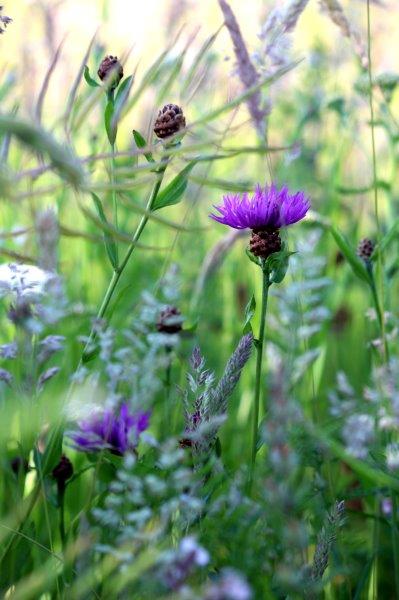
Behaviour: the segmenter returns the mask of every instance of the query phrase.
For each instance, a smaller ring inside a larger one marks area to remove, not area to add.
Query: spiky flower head
[[[186,121],[182,110],[177,104],[167,104],[161,109],[160,109],[154,125],[154,132],[158,138],[163,139],[170,137],[186,127]]]
[[[107,449],[112,453],[118,455],[124,455],[128,450],[132,450],[137,446],[139,435],[148,428],[149,422],[149,413],[141,411],[133,414],[129,412],[129,406],[124,402],[121,406],[118,414],[111,410],[105,410],[102,412],[96,413],[93,417],[79,423],[80,430],[69,434],[75,445],[76,449],[87,452],[94,452]]]
[[[219,222],[236,229],[251,229],[257,232],[269,229],[274,230],[289,226],[303,219],[310,207],[310,201],[301,190],[292,195],[286,185],[279,189],[274,183],[270,186],[262,187],[257,184],[254,194],[250,197],[246,192],[242,196],[238,194],[234,195],[229,194],[223,197],[223,204],[214,207],[221,215],[211,214],[210,217]]]
[[[100,64],[98,71],[98,75],[101,81],[105,82],[107,85],[109,90],[114,90],[119,84],[124,75],[123,67],[116,56],[110,55],[104,58]]]

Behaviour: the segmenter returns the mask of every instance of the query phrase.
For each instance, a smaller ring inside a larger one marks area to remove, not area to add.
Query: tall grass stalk
[[[367,0],[367,41],[368,63],[369,104],[371,124],[370,123],[372,153],[373,175],[374,205],[374,211],[377,228],[377,242],[380,247],[382,234],[379,210],[379,205],[377,175],[377,162],[375,136],[375,121],[373,91],[372,68],[371,25],[371,19],[370,0]],[[377,259],[378,263],[378,275],[379,297],[373,279],[372,286],[373,295],[381,332],[385,362],[389,364],[389,348],[386,334],[384,300],[385,293],[384,276],[385,278],[383,252],[379,250]],[[396,594],[399,598],[399,544],[397,532],[397,520],[395,496],[395,492],[391,489],[392,505],[391,534],[394,561]],[[378,551],[380,532],[379,520],[380,510],[380,505],[379,496],[377,493],[376,498],[375,516],[373,538],[373,551],[375,558],[373,573],[373,589],[374,597],[378,598]]]

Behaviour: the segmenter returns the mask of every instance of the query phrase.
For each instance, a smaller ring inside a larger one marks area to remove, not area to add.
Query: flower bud
[[[59,489],[64,489],[67,480],[71,478],[73,474],[73,466],[70,460],[64,455],[62,455],[60,461],[54,469],[53,468],[52,474],[57,483]]]
[[[360,258],[365,262],[368,263],[370,260],[374,250],[375,246],[374,242],[371,240],[367,238],[364,239],[360,241],[357,249],[357,253]]]
[[[186,121],[182,109],[178,106],[174,104],[166,104],[159,112],[154,125],[154,132],[158,138],[163,139],[168,138],[186,127]]]
[[[250,252],[256,256],[265,259],[269,257],[272,254],[281,250],[281,239],[278,229],[260,230],[255,230],[254,228],[250,242]]]
[[[100,80],[106,83],[109,90],[114,90],[119,84],[124,75],[123,68],[121,64],[116,56],[109,55],[104,58],[101,63],[98,70],[98,76]]]

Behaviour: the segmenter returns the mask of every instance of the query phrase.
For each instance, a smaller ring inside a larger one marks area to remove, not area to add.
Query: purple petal
[[[309,199],[300,191],[292,195],[286,185],[279,189],[273,182],[270,187],[261,188],[260,184],[256,186],[255,191],[251,198],[245,193],[241,196],[237,194],[231,194],[223,197],[223,204],[213,206],[218,214],[213,213],[209,215],[213,220],[236,229],[278,229],[297,222],[305,216],[310,207]]]

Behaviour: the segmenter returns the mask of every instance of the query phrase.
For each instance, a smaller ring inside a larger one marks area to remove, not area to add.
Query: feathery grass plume
[[[343,35],[352,41],[356,53],[360,61],[361,65],[364,69],[367,69],[368,63],[367,51],[358,31],[354,28],[346,16],[342,7],[338,0],[319,0],[321,7],[324,8],[331,19],[338,27]]]
[[[11,18],[7,16],[2,14],[3,8],[5,7],[1,6],[0,7],[0,35],[4,33],[7,27],[12,21],[12,19]]]
[[[337,536],[338,530],[343,526],[345,510],[345,501],[336,501],[331,511],[328,515],[322,529],[319,534],[317,540],[317,545],[315,551],[311,573],[311,578],[313,582],[321,581],[324,573],[327,568],[330,553]]]
[[[280,67],[290,63],[290,56],[288,51],[290,44],[290,35],[295,28],[299,18],[306,7],[309,0],[290,0],[281,7],[280,2],[269,14],[265,22],[262,27],[259,37],[264,44],[261,53],[256,55],[257,61],[262,68],[270,72],[270,68],[266,63],[270,61],[272,67]]]
[[[226,0],[219,0],[219,4],[224,16],[226,26],[230,34],[233,44],[236,58],[239,77],[245,89],[249,89],[257,84],[259,80],[259,75],[251,60],[237,20],[230,6]],[[257,90],[247,98],[247,106],[257,132],[259,136],[264,137],[266,124],[265,120],[270,112],[270,108],[269,103],[262,107],[262,101],[261,92]]]
[[[226,412],[229,398],[233,392],[240,378],[242,370],[249,359],[251,354],[253,343],[253,335],[250,333],[243,336],[234,352],[228,361],[223,375],[211,396],[207,411],[208,415],[222,415]]]
[[[188,401],[188,391],[185,392],[184,401],[186,427],[185,432],[186,438],[180,442],[182,446],[192,446],[194,454],[203,454],[208,452],[214,441],[215,437],[227,410],[228,400],[238,383],[243,368],[250,357],[253,341],[253,334],[246,334],[241,339],[237,347],[227,363],[222,377],[216,387],[213,386],[215,377],[213,372],[205,369],[205,360],[198,347],[194,349],[190,362],[194,375],[188,374],[187,378],[191,391],[194,395],[194,400],[191,406]]]

